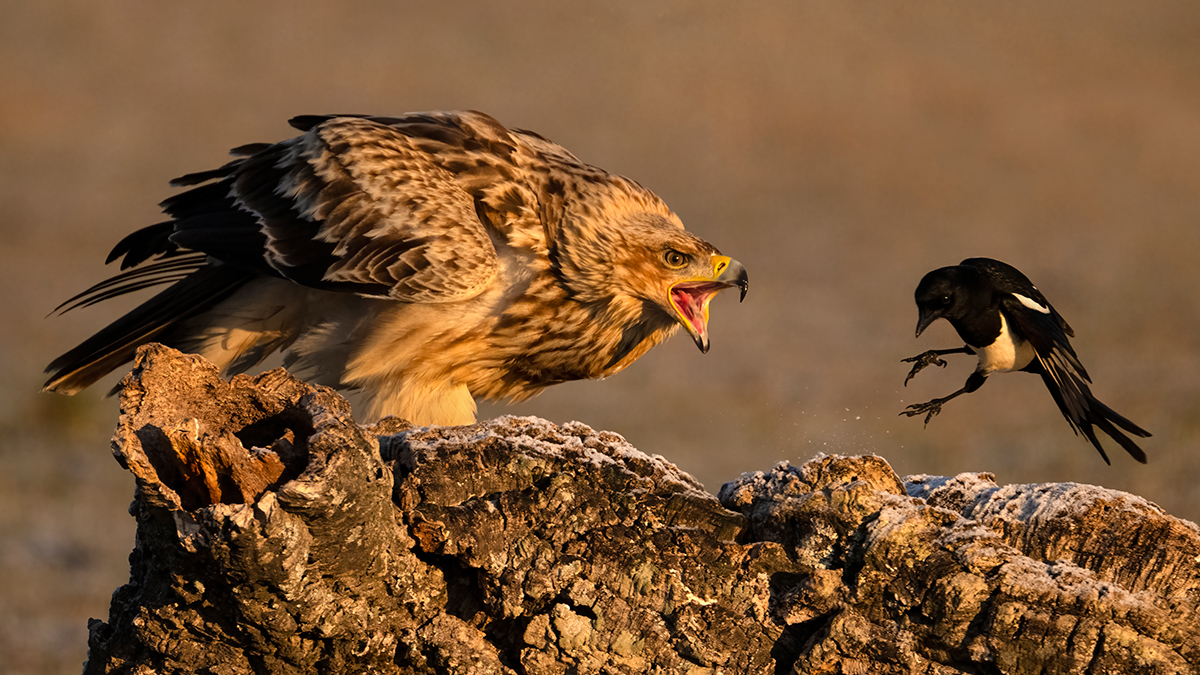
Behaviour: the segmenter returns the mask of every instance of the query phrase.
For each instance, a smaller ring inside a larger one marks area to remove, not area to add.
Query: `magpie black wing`
[[[1008,293],[1000,299],[1001,310],[1015,333],[1029,342],[1037,356],[1026,370],[1039,373],[1060,410],[1077,434],[1082,434],[1095,446],[1107,463],[1111,463],[1096,436],[1093,427],[1098,427],[1116,441],[1139,462],[1146,463],[1146,455],[1131,439],[1119,430],[1118,426],[1130,433],[1140,437],[1149,437],[1149,433],[1117,413],[1094,397],[1090,390],[1091,378],[1069,342],[1067,324],[1038,291],[1036,296],[1021,294],[1021,290],[1032,294],[1037,290],[1029,284]]]
[[[1037,288],[1025,275],[1016,268],[1004,262],[987,258],[970,258],[959,264],[975,268],[1001,296],[1001,302],[1011,295],[1025,307],[1036,311],[1041,314],[1048,314],[1054,317],[1062,333],[1070,337],[1074,337],[1074,331]]]
[[[1077,430],[1087,417],[1087,403],[1092,397],[1088,386],[1092,380],[1076,354],[1057,314],[1048,304],[1042,306],[1045,311],[1029,307],[1014,293],[1009,293],[1000,300],[1001,310],[1014,333],[1030,343],[1035,353],[1036,372],[1040,372],[1047,380],[1047,384],[1067,419]]]

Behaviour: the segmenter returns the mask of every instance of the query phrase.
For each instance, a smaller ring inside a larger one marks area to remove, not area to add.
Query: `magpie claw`
[[[902,362],[909,362],[914,363],[904,382],[904,386],[919,372],[930,365],[937,365],[944,368],[948,365],[945,360],[941,359],[938,352],[934,350],[930,350],[916,356],[902,359]]]
[[[918,416],[922,414],[926,414],[923,426],[927,426],[930,420],[935,416],[940,413],[943,402],[936,399],[923,403],[911,405],[899,414],[911,417]]]

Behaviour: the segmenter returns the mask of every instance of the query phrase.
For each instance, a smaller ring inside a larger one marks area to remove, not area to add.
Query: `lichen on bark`
[[[210,364],[156,345],[143,349],[125,386],[113,453],[136,476],[137,539],[129,583],[116,591],[107,622],[92,620],[86,673],[644,673],[1179,673],[1200,666],[1200,633],[1193,618],[1200,600],[1200,530],[1133,495],[1073,484],[998,486],[988,474],[900,479],[880,456],[819,456],[797,467],[787,463],[731,481],[714,497],[667,460],[640,452],[615,433],[508,416],[464,428],[416,428],[392,418],[369,427],[356,424],[345,401],[329,390],[304,384],[279,371],[223,382]]]

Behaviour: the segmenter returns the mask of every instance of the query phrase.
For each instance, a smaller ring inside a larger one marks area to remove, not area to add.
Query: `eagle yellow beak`
[[[668,294],[672,307],[675,311],[678,319],[691,336],[703,354],[709,350],[709,340],[707,326],[709,315],[709,302],[719,291],[737,285],[741,290],[740,300],[744,300],[748,287],[748,278],[746,270],[743,265],[727,256],[715,255],[712,259],[712,268],[711,275],[692,278],[678,282],[670,286]]]

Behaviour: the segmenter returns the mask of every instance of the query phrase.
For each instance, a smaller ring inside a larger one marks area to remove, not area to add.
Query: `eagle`
[[[248,370],[279,351],[287,368],[316,384],[360,392],[364,419],[395,415],[420,425],[461,425],[475,422],[476,399],[522,401],[559,382],[615,375],[682,327],[703,353],[709,350],[709,301],[722,289],[738,286],[743,299],[749,283],[745,267],[687,230],[661,199],[636,182],[582,162],[566,149],[529,130],[509,129],[481,111],[410,113],[395,117],[356,115],[299,116],[289,122],[302,133],[286,141],[239,146],[225,166],[176,178],[171,185],[190,188],[160,203],[169,220],[137,230],[117,243],[105,262],[120,260],[121,272],[62,303],[61,312],[157,285],[171,285],[49,364],[44,390],[73,395],[133,358],[139,345],[154,341],[210,359],[228,376]]]

